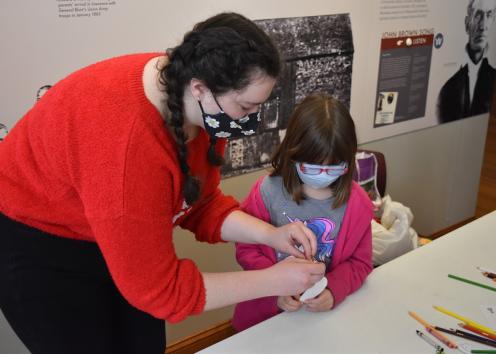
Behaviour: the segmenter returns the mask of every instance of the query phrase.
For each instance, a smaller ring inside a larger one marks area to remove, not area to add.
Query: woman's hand
[[[323,292],[313,299],[309,299],[304,302],[306,310],[312,312],[318,312],[327,311],[331,309],[334,303],[334,299],[332,294],[329,289],[326,288]]]
[[[271,296],[290,296],[296,294],[300,294],[322,278],[325,271],[325,267],[323,263],[316,263],[306,260],[293,257],[287,257],[286,259],[266,269],[237,272],[209,273],[202,273],[204,283],[206,290],[206,299],[205,310],[218,308],[232,304],[257,298]]]
[[[280,227],[275,227],[242,211],[236,210],[228,215],[224,221],[221,230],[221,238],[225,241],[241,242],[251,244],[265,244],[277,250],[299,258],[304,258],[311,259],[316,252],[317,246],[316,238],[312,231],[308,228],[300,221],[296,221]],[[303,247],[303,252],[298,249],[299,246]]]
[[[263,241],[268,245],[275,249],[298,258],[313,259],[317,249],[317,242],[316,237],[313,232],[300,221],[295,221],[290,223],[273,229],[272,233],[267,236]],[[301,252],[297,247],[303,247],[304,253]]]
[[[279,296],[277,300],[277,306],[284,311],[291,312],[293,312],[299,310],[303,305],[303,303],[299,301],[299,296]]]
[[[296,258],[291,256],[277,263],[271,267],[264,270],[269,273],[270,281],[271,285],[273,285],[273,295],[282,296],[290,296],[303,293],[304,291],[312,286],[324,276],[325,266],[323,263],[315,263],[311,261]]]

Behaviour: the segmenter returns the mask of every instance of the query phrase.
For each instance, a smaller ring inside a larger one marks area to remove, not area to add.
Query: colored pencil
[[[435,309],[447,315],[458,319],[462,321],[466,324],[476,328],[480,330],[489,334],[494,335],[496,336],[496,332],[491,329],[469,319],[461,316],[440,306],[433,306]]]
[[[440,332],[435,329],[434,326],[431,325],[421,318],[415,313],[412,311],[408,311],[409,315],[423,325],[428,332],[444,344],[451,348],[455,348],[454,349],[458,348],[458,345],[450,340]]]
[[[496,275],[495,273],[483,272],[482,273],[483,275],[488,278],[492,279],[496,279]]]
[[[475,339],[479,340],[483,340],[485,344],[496,347],[496,340],[491,339],[488,337],[478,335],[468,332],[456,329],[455,331],[458,333],[462,333],[462,334]]]
[[[489,346],[496,347],[496,341],[491,340],[484,337],[478,336],[471,333],[459,330],[450,329],[446,329],[441,327],[435,326],[434,328],[442,332],[446,333],[463,338],[469,340],[488,345]]]
[[[457,276],[450,274],[448,274],[448,277],[454,279],[470,284],[484,288],[489,290],[496,291],[496,288],[491,286],[490,286],[480,283],[467,279]]]
[[[492,340],[496,341],[496,336],[493,335],[473,326],[472,326],[469,324],[463,323],[465,324],[457,324],[461,327],[470,331],[474,333],[476,333],[491,340]]]

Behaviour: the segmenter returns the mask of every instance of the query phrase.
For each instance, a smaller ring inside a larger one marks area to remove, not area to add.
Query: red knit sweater
[[[172,232],[174,226],[178,225],[192,231],[200,241],[219,242],[221,224],[226,216],[239,206],[234,199],[223,195],[218,188],[220,177],[219,169],[211,166],[207,161],[208,137],[203,130],[194,140],[188,143],[189,155],[188,161],[192,174],[198,176],[202,184],[201,200],[185,211],[181,188],[183,180],[176,155],[176,145],[160,114],[145,96],[142,80],[144,64],[158,54],[136,54],[106,60],[75,72],[52,87],[42,98],[18,123],[0,145],[0,211],[11,218],[46,232],[65,237],[96,242],[101,250],[114,281],[125,298],[134,306],[157,317],[176,322],[203,310],[205,302],[205,289],[200,272],[191,260],[177,258],[173,245]],[[217,147],[220,154],[224,148],[225,142]]]

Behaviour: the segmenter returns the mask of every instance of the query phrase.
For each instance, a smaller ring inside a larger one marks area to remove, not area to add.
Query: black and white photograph
[[[229,141],[225,156],[226,163],[222,168],[223,177],[231,177],[266,167],[273,150],[282,140],[289,117],[295,106],[307,95],[313,92],[322,92],[327,93],[337,98],[349,108],[351,91],[353,55],[354,49],[350,18],[349,14],[328,15],[288,18],[267,19],[254,21],[263,29],[269,33],[281,51],[285,65],[285,69],[271,95],[268,101],[263,105],[261,114],[263,123],[260,128],[257,135]]]
[[[394,122],[397,100],[398,96],[398,92],[380,92],[378,96],[377,108],[376,109],[375,124],[379,125],[382,124],[390,124]]]
[[[496,70],[488,59],[488,54],[494,50],[490,44],[495,44],[489,38],[494,38],[493,27],[495,20],[496,0],[470,0],[467,4],[467,9],[464,23],[459,26],[464,26],[468,39],[463,45],[460,41],[460,49],[463,53],[463,63],[453,75],[445,82],[440,91],[437,101],[436,112],[439,123],[444,123],[489,112],[490,108]]]

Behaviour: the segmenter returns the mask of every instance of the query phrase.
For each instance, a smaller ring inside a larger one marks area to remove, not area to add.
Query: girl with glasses
[[[284,311],[295,311],[301,308],[308,311],[327,311],[333,309],[349,295],[360,287],[372,269],[372,237],[371,233],[372,205],[366,193],[352,179],[357,143],[354,123],[347,109],[337,100],[325,94],[313,94],[304,99],[296,108],[289,122],[284,139],[272,158],[273,172],[257,181],[241,206],[244,211],[276,226],[298,223],[302,223],[314,232],[317,242],[316,261],[325,265],[327,285],[323,291],[313,298],[299,301],[301,293],[295,293],[288,296],[272,296],[240,303],[235,307],[233,326],[240,331]],[[264,245],[236,243],[236,256],[239,263],[245,270],[262,269],[288,261],[289,255]]]

